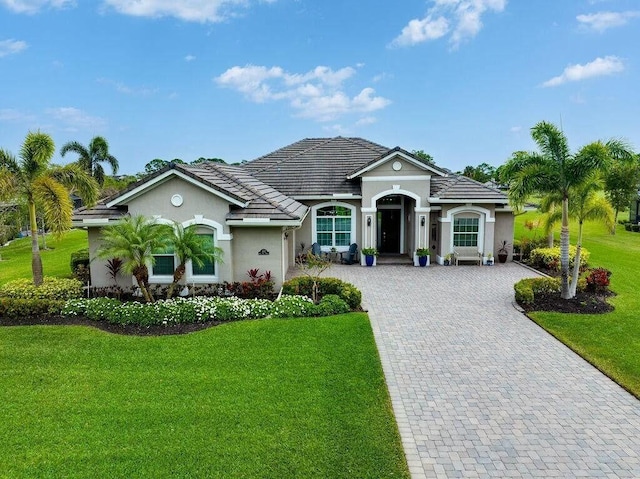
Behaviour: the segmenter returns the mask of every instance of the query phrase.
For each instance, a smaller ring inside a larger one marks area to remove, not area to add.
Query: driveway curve
[[[381,266],[370,268],[336,265],[327,273],[353,283],[362,290],[364,307],[368,309],[411,474],[414,479],[431,478],[581,477],[640,478],[640,402],[519,312],[512,306],[513,282],[535,274],[515,263],[491,267],[466,266],[417,268],[406,266]]]

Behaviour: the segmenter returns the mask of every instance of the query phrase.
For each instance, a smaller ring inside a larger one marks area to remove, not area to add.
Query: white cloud
[[[79,109],[72,107],[59,107],[45,110],[48,115],[58,122],[60,128],[66,131],[75,132],[81,130],[94,130],[92,131],[103,129],[106,125],[106,121],[102,118],[91,116]]]
[[[26,49],[28,46],[26,42],[12,39],[8,39],[6,40],[0,40],[0,58],[9,55],[18,53]]]
[[[323,121],[329,121],[347,114],[367,113],[382,109],[391,103],[388,99],[375,95],[375,91],[369,87],[364,88],[356,95],[352,97],[345,93],[343,83],[355,75],[356,70],[350,67],[334,70],[325,66],[319,66],[306,73],[288,73],[280,67],[271,67],[248,65],[243,67],[235,66],[213,79],[218,85],[241,92],[251,101],[258,103],[273,101],[286,101],[296,112],[298,116]]]
[[[171,0],[104,0],[105,5],[111,7],[120,13],[133,16],[148,17],[174,17],[185,21],[196,22],[220,22],[233,15],[235,10],[241,7],[246,8],[250,4],[250,0],[183,0],[179,1]],[[264,3],[272,3],[276,0],[268,0]]]
[[[378,120],[374,117],[369,116],[361,118],[357,121],[356,122],[356,126],[364,126],[376,123],[377,121]]]
[[[579,23],[586,28],[598,32],[603,32],[607,29],[622,26],[628,23],[631,19],[640,17],[640,11],[612,12],[604,11],[591,14],[581,14],[576,17]]]
[[[14,109],[0,109],[0,121],[7,122],[30,122],[35,120],[35,117],[31,114]]]
[[[189,54],[184,57],[184,59],[187,63],[188,62],[194,61],[196,58],[196,56]]]
[[[74,7],[76,4],[76,0],[0,0],[0,4],[5,6],[8,9],[16,13],[34,14],[46,8],[53,8],[58,9],[70,7]]]
[[[544,87],[554,87],[568,82],[579,81],[594,77],[610,75],[624,71],[625,67],[624,63],[620,58],[613,56],[607,56],[603,58],[598,57],[593,61],[583,65],[577,64],[566,67],[561,75],[552,78],[541,85]]]
[[[132,87],[125,84],[124,83],[106,78],[98,78],[97,83],[104,84],[113,87],[117,92],[129,95],[138,96],[148,96],[158,93],[158,88],[138,87]]]
[[[514,126],[510,128],[510,132],[513,133],[518,133],[522,131],[522,127],[520,126]]]
[[[422,19],[413,19],[404,27],[400,35],[391,42],[391,46],[409,46],[440,38],[449,35],[449,41],[452,48],[456,48],[464,41],[477,35],[483,26],[481,19],[482,15],[490,11],[501,12],[505,9],[507,0],[433,0],[433,5]]]

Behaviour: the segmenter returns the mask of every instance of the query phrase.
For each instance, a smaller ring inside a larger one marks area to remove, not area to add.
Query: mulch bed
[[[536,295],[533,304],[519,304],[526,312],[535,311],[549,311],[565,313],[588,314],[603,314],[611,311],[615,308],[606,301],[608,295],[604,295],[599,293],[584,292],[580,292],[573,298],[568,300],[562,299],[560,293],[546,294],[542,294]]]
[[[76,325],[89,326],[112,333],[124,335],[147,336],[171,335],[186,334],[203,330],[223,323],[214,321],[204,323],[182,324],[162,326],[163,325],[144,327],[140,326],[111,324],[107,322],[94,321],[81,317],[54,316],[47,318],[32,317],[24,318],[0,318],[0,326],[18,326],[41,325]]]

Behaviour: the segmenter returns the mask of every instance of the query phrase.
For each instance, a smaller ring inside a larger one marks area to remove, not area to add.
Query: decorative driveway
[[[437,477],[447,478],[572,477],[640,478],[640,402],[516,310],[512,304],[514,282],[535,273],[511,263],[492,267],[467,266],[418,268],[407,266],[379,266],[371,268],[335,265],[326,275],[339,277],[356,285],[363,291],[364,307],[368,309],[410,470],[414,479]]]

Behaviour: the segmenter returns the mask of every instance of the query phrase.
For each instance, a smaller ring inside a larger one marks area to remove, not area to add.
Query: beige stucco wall
[[[498,250],[501,246],[503,241],[507,241],[509,247],[507,248],[509,254],[508,261],[512,261],[513,255],[514,227],[515,217],[511,212],[496,212],[496,219],[494,235],[494,256],[497,256]]]
[[[276,288],[280,287],[286,274],[287,260],[285,251],[288,246],[281,227],[234,227],[233,232],[233,249],[234,253],[233,262],[233,275],[236,281],[248,281],[247,271],[258,267],[261,272],[271,271]],[[270,253],[267,255],[260,255],[259,252],[264,249]]]

